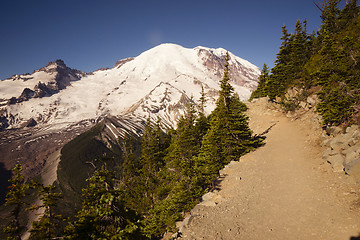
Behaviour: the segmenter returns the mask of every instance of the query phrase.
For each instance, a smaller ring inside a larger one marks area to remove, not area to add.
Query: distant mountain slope
[[[197,100],[200,96],[202,86],[209,97],[208,109],[209,113],[214,105],[222,72],[226,50],[201,47],[189,49],[173,44],[162,44],[147,51],[134,58],[118,61],[113,69],[99,70],[86,75],[76,70],[70,71],[62,61],[57,61],[40,70],[36,71],[31,75],[17,75],[11,78],[0,82],[0,90],[2,94],[2,122],[11,128],[22,126],[28,119],[34,119],[36,123],[47,124],[62,124],[74,123],[82,120],[102,118],[107,115],[124,115],[136,110],[134,114],[142,116],[150,114],[154,117],[164,117],[168,125],[175,126],[176,118],[182,112],[181,108],[168,113],[149,111],[153,107],[158,108],[164,107],[162,99],[167,99],[169,106],[181,105],[179,102],[193,95]],[[260,72],[258,68],[250,63],[230,53],[231,59],[230,64],[233,86],[241,99],[247,99],[250,95],[251,91],[256,88]],[[66,69],[67,78],[60,82],[56,80],[60,73],[65,72],[61,69]],[[38,93],[43,85],[47,86],[49,93]],[[155,91],[159,99],[149,98]],[[142,101],[143,109],[135,108]],[[144,103],[151,105],[152,107],[144,107]]]

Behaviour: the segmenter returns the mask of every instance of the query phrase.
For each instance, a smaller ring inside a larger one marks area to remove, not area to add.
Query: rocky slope
[[[286,117],[274,104],[268,103],[266,99],[261,99],[249,104],[250,125],[257,134],[268,130],[265,146],[253,152],[242,157],[239,162],[233,162],[222,171],[218,183],[217,189],[203,196],[202,202],[193,209],[183,222],[179,223],[180,231],[178,239],[348,239],[358,237],[360,228],[359,188],[354,177],[339,173],[334,173],[331,166],[322,157],[324,149],[320,145],[323,132],[315,115],[312,111],[298,115],[293,114]]]

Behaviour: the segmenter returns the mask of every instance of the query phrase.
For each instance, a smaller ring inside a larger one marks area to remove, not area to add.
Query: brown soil
[[[242,157],[239,162],[231,162],[221,173],[219,189],[207,194],[203,197],[204,201],[197,205],[185,219],[180,226],[181,235],[180,239],[296,239],[337,239],[351,239],[351,237],[359,237],[360,226],[359,187],[351,177],[343,174],[332,172],[330,165],[322,160],[322,149],[319,144],[319,139],[321,131],[314,115],[308,113],[296,120],[287,117],[277,111],[270,110],[267,103],[262,100],[249,104],[250,125],[255,133],[261,133],[274,124],[266,136],[266,145]]]

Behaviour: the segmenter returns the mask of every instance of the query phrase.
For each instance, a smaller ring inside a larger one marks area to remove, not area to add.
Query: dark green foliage
[[[181,219],[181,213],[190,209],[198,200],[204,190],[197,182],[197,176],[200,174],[195,167],[194,157],[198,154],[202,142],[202,138],[206,133],[208,129],[207,119],[202,112],[196,113],[194,101],[191,99],[184,116],[179,119],[177,129],[172,135],[171,144],[167,150],[167,154],[164,159],[166,164],[159,175],[161,177],[159,186],[157,187],[158,199],[148,213],[144,220],[144,233],[148,238],[159,237],[164,232],[174,230],[175,222]]]
[[[99,170],[95,171],[92,177],[88,179],[87,178],[88,186],[83,189],[83,200],[81,209],[76,216],[77,220],[72,224],[67,227],[67,239],[136,239],[136,235],[138,230],[138,225],[136,225],[136,217],[134,213],[125,208],[120,196],[120,192],[116,187],[116,182],[114,178],[114,173],[108,170],[105,162]]]
[[[31,211],[36,210],[43,208],[43,213],[39,220],[32,222],[32,227],[29,231],[31,234],[29,239],[52,239],[56,237],[57,231],[57,223],[63,221],[62,216],[54,213],[52,208],[57,205],[58,200],[61,198],[62,194],[55,191],[55,186],[53,185],[46,186],[34,182],[31,187],[38,190],[39,197],[41,204],[33,206],[27,209]]]
[[[137,205],[136,210],[143,213],[148,211],[149,208],[152,208],[155,203],[160,197],[158,191],[156,191],[157,187],[161,184],[161,171],[165,165],[164,158],[166,154],[166,150],[168,146],[168,140],[166,135],[161,129],[161,124],[159,119],[156,124],[152,125],[150,119],[148,119],[145,130],[142,140],[141,149],[142,149],[140,161],[141,168],[139,177],[136,179],[137,187],[138,188],[134,189],[137,194],[138,199],[133,202]]]
[[[321,4],[316,4],[321,11],[322,24],[317,37],[314,33],[309,36],[306,32],[306,19],[301,25],[301,21],[297,21],[294,34],[289,34],[283,25],[283,32],[282,43],[274,66],[264,86],[261,75],[259,86],[257,90],[253,93],[253,97],[269,96],[273,101],[276,97],[280,97],[285,110],[294,110],[298,107],[299,99],[303,101],[302,96],[291,96],[291,100],[284,96],[288,89],[294,87],[301,89],[301,94],[315,88],[320,89],[317,93],[321,101],[317,107],[318,112],[322,115],[324,124],[337,125],[347,123],[360,123],[359,105],[360,99],[360,81],[359,77],[360,73],[360,11],[357,0],[352,0],[348,1],[344,8],[340,10],[339,7],[340,0],[328,0]]]
[[[61,153],[61,161],[59,165],[58,175],[59,181],[65,185],[64,188],[80,193],[85,184],[84,180],[88,178],[89,170],[83,171],[79,171],[79,169],[91,169],[90,161],[95,158],[100,158],[104,153],[111,154],[107,147],[105,145],[97,136],[102,131],[104,127],[104,123],[99,123],[88,131],[80,135],[71,141],[62,148]]]
[[[30,185],[24,182],[24,177],[21,172],[22,172],[22,167],[19,163],[12,169],[13,177],[9,180],[10,184],[9,190],[6,196],[5,206],[10,206],[12,210],[11,211],[11,215],[9,216],[10,220],[7,226],[3,229],[8,235],[8,240],[15,240],[21,239],[21,235],[23,231],[25,226],[21,225],[19,217],[21,211],[25,208],[26,204],[24,200],[26,195],[26,191]]]
[[[286,29],[285,25],[282,27],[283,37],[281,38],[283,41],[276,59],[274,68],[270,71],[273,73],[269,76],[265,86],[261,86],[261,89],[258,91],[263,91],[270,99],[274,99],[277,97],[283,97],[286,91],[289,87],[302,81],[302,74],[301,70],[310,58],[312,49],[312,43],[313,39],[312,36],[306,33],[306,28],[307,22],[306,20],[302,23],[298,20],[295,27],[295,34],[289,34]]]
[[[252,93],[249,100],[251,101],[255,98],[259,98],[268,96],[265,90],[266,85],[269,78],[269,74],[270,72],[268,67],[264,62],[263,68],[259,77],[259,82],[256,90],[252,92]]]
[[[329,6],[325,9],[331,9],[335,13],[335,21],[332,16],[334,22],[336,31],[328,30],[328,21],[323,22],[321,34],[319,36],[322,40],[321,48],[312,56],[311,60],[305,67],[306,73],[313,79],[313,83],[322,86],[321,90],[318,94],[321,100],[317,108],[318,112],[322,115],[324,124],[331,124],[338,125],[344,123],[359,123],[359,117],[358,112],[360,96],[359,92],[360,84],[360,80],[359,76],[360,72],[359,64],[360,56],[360,45],[358,40],[360,36],[360,28],[359,8],[356,1],[350,1],[342,11],[336,11],[335,2],[329,1]]]
[[[229,68],[228,63],[229,59],[229,55],[227,54],[224,76],[220,83],[221,85],[220,95],[216,103],[216,107],[210,116],[210,128],[206,135],[204,136],[201,148],[197,157],[195,157],[195,166],[202,174],[198,176],[200,182],[204,187],[209,185],[218,175],[218,171],[228,163],[233,160],[238,160],[240,156],[253,149],[253,147],[259,143],[256,139],[252,137],[252,133],[248,126],[248,118],[244,113],[246,106],[241,102],[236,94],[234,94],[233,89],[229,83]]]
[[[55,211],[65,217],[70,217],[73,221],[74,213],[80,210],[82,200],[81,195],[82,190],[86,185],[86,179],[93,174],[94,169],[98,164],[97,162],[93,162],[93,159],[100,159],[105,153],[109,156],[117,158],[119,156],[109,149],[101,139],[101,133],[104,128],[104,123],[102,122],[94,126],[94,127],[75,138],[64,146],[61,151],[61,160],[57,171],[58,181],[59,179],[57,186],[59,190],[63,195],[63,200],[59,202],[58,206],[55,207]]]
[[[338,7],[338,6],[341,1],[342,0],[328,0],[323,4],[322,9],[322,15],[321,13],[322,24],[320,32],[322,35],[325,31],[330,33],[334,33],[338,30],[338,26],[337,19],[340,11]]]
[[[203,124],[203,122],[196,122],[196,115],[195,104],[192,100],[188,106],[185,115],[179,119],[176,134],[172,136],[172,141],[168,150],[168,153],[165,159],[167,163],[167,167],[172,169],[172,171],[177,173],[180,178],[189,178],[194,175],[193,170],[193,164],[192,157],[197,154],[201,145],[202,137],[207,131],[206,125],[205,127],[198,127],[197,123]]]

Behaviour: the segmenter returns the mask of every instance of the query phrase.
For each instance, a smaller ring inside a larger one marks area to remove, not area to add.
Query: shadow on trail
[[[220,185],[221,183],[227,175],[226,174],[222,174],[224,175],[221,175],[216,179],[212,182],[212,189],[211,187],[210,192],[217,191],[221,190]]]
[[[359,235],[354,237],[354,236],[349,239],[351,240],[360,240],[360,232]]]

